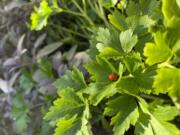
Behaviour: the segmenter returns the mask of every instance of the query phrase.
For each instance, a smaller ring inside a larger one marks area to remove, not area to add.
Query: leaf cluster
[[[133,134],[140,135],[176,135],[180,134],[178,118],[180,109],[180,94],[179,83],[180,73],[179,64],[180,30],[179,26],[180,20],[180,9],[178,0],[167,1],[167,0],[125,0],[119,2],[117,8],[108,16],[110,23],[109,27],[105,28],[98,28],[91,41],[91,46],[89,53],[91,60],[85,67],[90,75],[89,81],[85,78],[79,70],[75,68],[56,81],[55,85],[58,91],[59,97],[54,103],[45,117],[53,126],[56,125],[54,135],[91,135],[94,122],[102,123],[104,130],[112,132],[116,135],[124,135],[127,131],[133,127]],[[107,79],[112,72],[116,74],[120,77],[114,81]],[[174,8],[170,7],[173,3]]]

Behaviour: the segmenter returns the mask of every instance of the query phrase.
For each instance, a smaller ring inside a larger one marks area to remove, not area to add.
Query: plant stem
[[[81,13],[84,18],[88,21],[90,25],[95,26],[95,25],[91,19],[91,17],[90,19],[84,10],[83,10],[75,0],[72,0],[72,1]]]
[[[165,62],[163,63],[158,65],[158,68],[166,67],[170,68],[175,69],[175,67],[167,62]]]
[[[106,18],[102,4],[101,5],[102,1],[100,0],[98,0],[99,8],[102,15],[102,18],[106,26],[108,26],[108,22]]]
[[[75,35],[81,36],[82,37],[88,39],[88,37],[80,33],[74,31],[70,29],[63,27],[59,26],[61,25],[51,24],[52,26],[53,27],[59,30],[62,30],[66,32],[71,33]]]
[[[66,9],[68,10],[64,10],[63,12],[71,14],[76,16],[85,17],[80,13],[76,12]]]

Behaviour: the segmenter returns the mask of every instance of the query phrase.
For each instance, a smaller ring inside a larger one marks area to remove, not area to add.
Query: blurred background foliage
[[[47,1],[37,0],[0,0],[0,78],[0,135],[48,135],[52,134],[53,129],[43,120],[43,116],[47,111],[48,108],[56,97],[56,91],[53,85],[54,80],[64,74],[66,70],[76,65],[86,76],[87,74],[81,65],[90,60],[86,52],[90,45],[89,40],[92,33],[96,31],[96,26],[107,26],[107,15],[116,4],[117,0],[51,0]]]

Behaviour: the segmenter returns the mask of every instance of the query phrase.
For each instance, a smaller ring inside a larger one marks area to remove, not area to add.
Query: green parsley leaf
[[[151,111],[154,117],[155,116],[158,120],[163,121],[170,121],[174,119],[179,113],[178,109],[176,107],[168,105],[162,105],[164,106],[157,105],[159,106],[155,106]]]
[[[162,19],[161,11],[160,7],[161,8],[160,6],[161,2],[157,0],[140,0],[140,6],[141,10],[143,13],[144,14],[149,16],[153,18],[154,19],[159,20],[157,19]]]
[[[86,88],[84,92],[90,95],[90,99],[89,97],[91,103],[96,106],[105,98],[108,98],[112,96],[117,92],[116,89],[116,82],[110,83],[104,82],[106,83],[101,82],[103,83],[97,82],[99,83],[92,83],[87,89]]]
[[[52,5],[55,11],[59,13],[63,11],[63,9],[59,7],[58,2],[58,0],[52,0]]]
[[[131,28],[133,30],[139,29],[140,26],[144,28],[149,28],[149,27],[154,25],[155,23],[156,22],[147,15],[140,16],[136,15],[133,16],[130,16],[126,18],[126,22],[129,28]]]
[[[104,114],[109,116],[113,116],[111,120],[111,124],[114,125],[113,132],[114,130],[114,135],[124,135],[125,131],[127,131],[129,129],[130,125],[135,125],[136,122],[139,116],[138,109],[138,107],[134,98],[130,96],[124,95],[123,95],[111,100],[107,103],[107,108],[106,106]]]
[[[118,10],[114,10],[116,11],[112,14],[108,15],[109,20],[111,24],[114,24],[112,25],[118,29],[118,30],[123,31],[128,29],[128,26],[125,20],[125,17],[121,14],[120,13]]]
[[[123,53],[120,43],[119,36],[119,32],[115,30],[110,28],[110,29],[99,28],[97,33],[97,37],[96,38],[97,42],[96,46],[99,51],[99,52],[103,52],[104,49],[108,47],[113,49],[114,50],[118,51],[119,53]]]
[[[82,72],[81,72],[76,68],[74,67],[72,71],[67,71],[65,75],[59,79],[56,80],[54,84],[59,91],[60,91],[68,87],[71,88],[72,88],[77,91],[78,90],[82,89],[86,87],[87,87],[87,85],[84,79]]]
[[[151,118],[148,114],[144,113],[141,111],[139,111],[139,115],[140,115],[137,122],[136,121],[135,130],[135,134],[138,135],[154,135],[153,129],[150,122]]]
[[[115,49],[109,47],[105,47],[99,55],[101,57],[109,58],[118,57],[122,55],[122,53],[121,53]]]
[[[104,58],[98,57],[95,59],[97,60],[85,65],[85,67],[92,76],[91,75],[91,79],[99,82],[111,82],[108,79],[108,75],[113,72],[117,73],[117,71],[113,64],[112,64],[107,60]]]
[[[56,99],[53,104],[54,104],[49,110],[49,111],[44,118],[47,120],[52,121],[50,122],[52,125],[56,125],[55,124],[59,119],[67,117],[72,117],[77,114],[81,114],[85,107],[84,102],[81,97],[74,92],[74,89],[70,88],[67,88],[63,90],[59,94],[60,98]]]
[[[167,43],[169,44],[170,48],[172,48],[173,52],[177,51],[179,49],[180,45],[178,42],[179,42],[180,38],[180,16],[179,18],[177,17],[172,17],[168,22],[167,30],[168,30],[166,34],[166,37],[165,38]]]
[[[158,134],[163,133],[165,135],[178,135],[180,133],[179,130],[178,128],[177,130],[177,127],[170,123],[165,121],[159,120],[158,119],[158,118],[151,113],[149,111],[147,108],[147,104],[144,100],[140,99],[139,103],[140,109],[140,116],[135,126],[135,133],[138,135],[160,135]]]
[[[158,63],[163,62],[169,59],[172,55],[172,53],[168,45],[165,41],[163,37],[165,36],[162,33],[158,32],[156,33],[155,33],[154,37],[155,43],[146,43],[144,50],[144,55],[147,57],[146,62],[147,64],[152,65]]]
[[[59,120],[57,123],[57,129],[56,127],[55,131],[54,135],[74,135],[72,134],[77,135],[92,135],[91,128],[91,127],[88,120],[90,116],[89,112],[89,108],[87,104],[86,105],[85,110],[83,112],[82,116],[80,117],[76,115],[72,116],[73,117],[60,119]]]
[[[86,134],[88,135],[92,135],[91,128],[90,124],[88,120],[91,116],[89,110],[89,105],[87,101],[83,98],[82,93],[77,94],[73,89],[68,88],[66,89],[65,89],[59,94],[60,96],[61,97],[54,101],[54,105],[50,108],[48,113],[45,115],[44,119],[45,119],[51,122],[49,123],[54,126],[55,124],[57,125],[54,135],[70,135],[68,134],[82,135]]]
[[[153,71],[149,72],[147,71],[145,72],[136,74],[135,76],[129,75],[131,76],[125,76],[121,78],[122,79],[118,81],[117,84],[118,91],[121,93],[136,94],[134,95],[141,93],[143,93],[150,94],[152,90],[153,78]]]
[[[143,64],[142,59],[140,53],[132,53],[128,54],[128,55],[124,57],[123,62],[124,62],[127,69],[131,74],[136,74],[141,73],[144,67],[144,62]]]
[[[155,88],[154,91],[156,94],[161,93],[166,93],[168,92],[170,96],[177,106],[179,109],[180,107],[180,86],[179,88],[180,80],[180,70],[175,68],[174,69],[170,68],[159,68],[161,69],[157,70],[157,75],[155,76],[155,80],[153,86]]]
[[[177,0],[170,0],[172,1],[164,0],[161,2],[163,3],[162,6],[162,11],[165,18],[167,22],[174,16],[179,17],[180,17],[180,9],[177,4],[176,1]]]
[[[53,11],[49,5],[48,2],[44,1],[43,0],[40,4],[40,7],[39,8],[35,7],[35,11],[31,14],[31,23],[32,21],[31,26],[31,30],[40,30],[45,26],[47,25],[47,21],[49,17],[52,13]]]
[[[120,40],[122,48],[124,52],[129,53],[133,48],[136,44],[138,40],[137,35],[133,35],[133,31],[130,29],[127,30],[122,32],[121,32],[120,36]]]

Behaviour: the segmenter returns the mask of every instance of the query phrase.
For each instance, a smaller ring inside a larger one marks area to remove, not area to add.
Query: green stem
[[[83,5],[83,9],[86,13],[87,15],[87,9],[86,6],[87,8],[86,4],[86,0],[82,0]]]
[[[71,14],[76,16],[85,17],[80,13],[76,12],[66,9],[68,10],[64,10],[63,12]]]
[[[72,0],[72,1],[74,4],[78,9],[81,13],[84,13],[84,11],[80,6],[75,0]]]
[[[100,11],[102,15],[102,18],[106,26],[108,26],[108,22],[106,18],[102,4],[101,5],[102,1],[100,0],[98,2]]]
[[[89,19],[89,17],[85,12],[79,5],[75,0],[72,0],[72,1],[81,13],[84,18],[88,21],[90,25],[95,26],[95,25],[91,19],[90,17]]]
[[[71,33],[75,35],[77,35],[84,38],[88,39],[88,37],[80,33],[74,31],[70,29],[63,27],[60,26],[55,24],[51,24],[52,26],[53,27],[59,30],[62,30],[66,32]]]
[[[158,68],[166,67],[174,69],[177,68],[173,66],[167,62],[165,62],[163,63],[158,65]]]

